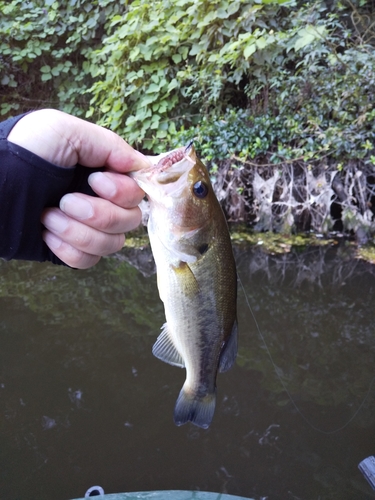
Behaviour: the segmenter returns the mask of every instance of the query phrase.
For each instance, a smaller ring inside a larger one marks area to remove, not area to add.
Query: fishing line
[[[241,280],[238,275],[238,280],[241,286],[245,299],[247,305],[251,314],[257,329],[259,335],[265,347],[267,353],[270,359],[276,374],[276,375],[288,397],[296,410],[307,424],[314,430],[323,434],[329,435],[337,433],[341,431],[347,427],[356,417],[361,410],[365,403],[371,391],[373,385],[375,381],[375,375],[373,378],[369,386],[367,393],[358,408],[346,423],[338,428],[330,431],[326,431],[315,426],[305,415],[299,408],[295,402],[292,396],[286,386],[284,382],[279,374],[279,370],[280,370],[274,361],[271,353],[267,343],[263,334],[261,331],[257,320],[249,302],[246,292]]]

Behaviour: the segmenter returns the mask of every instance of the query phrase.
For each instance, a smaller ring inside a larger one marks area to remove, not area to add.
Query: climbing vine
[[[219,182],[223,201],[242,203],[245,213],[237,204],[226,208],[233,218],[238,211],[244,220],[256,222],[263,229],[294,228],[301,227],[327,231],[339,219],[343,228],[355,230],[353,220],[372,231],[374,225],[375,111],[375,0],[318,0],[311,2],[296,0],[156,0],[151,3],[145,0],[71,0],[64,2],[49,0],[0,0],[0,112],[3,117],[42,107],[54,107],[94,121],[115,130],[137,148],[158,153],[195,138],[197,147]],[[256,194],[262,182],[267,184],[267,203]],[[268,202],[271,212],[264,217]]]

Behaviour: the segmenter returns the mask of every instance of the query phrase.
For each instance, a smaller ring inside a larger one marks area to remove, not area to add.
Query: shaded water
[[[196,489],[231,493],[255,498],[317,500],[375,498],[357,467],[362,459],[375,453],[375,384],[371,386],[375,372],[375,271],[372,265],[352,260],[339,250],[314,249],[282,256],[268,256],[259,249],[236,248],[240,278],[277,370],[277,374],[240,289],[239,294],[240,351],[237,364],[230,372],[218,376],[218,404],[212,427],[206,431],[192,426],[175,427],[172,418],[174,404],[184,379],[184,371],[153,358],[151,348],[164,318],[154,275],[146,277],[127,263],[116,258],[107,258],[92,270],[80,271],[44,264],[0,261],[0,498],[9,500],[48,499],[65,500],[82,496],[89,486],[100,484],[106,492],[164,489]],[[284,389],[288,390],[296,404],[291,402]]]

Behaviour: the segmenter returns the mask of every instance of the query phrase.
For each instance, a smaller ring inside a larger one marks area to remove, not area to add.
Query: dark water
[[[172,418],[174,404],[184,379],[184,371],[167,365],[152,357],[151,347],[164,320],[154,276],[146,277],[127,263],[115,258],[106,259],[90,271],[76,271],[46,264],[15,262],[0,264],[0,498],[10,500],[46,499],[65,500],[82,496],[88,487],[98,483],[107,492],[165,489],[194,489],[224,492],[261,499],[351,499],[362,500],[375,498],[357,467],[360,460],[375,453],[375,360],[375,267],[352,259],[339,249],[317,249],[280,256],[267,256],[258,249],[236,249],[240,277],[269,351],[265,347],[240,288],[239,295],[240,350],[237,367],[218,377],[218,404],[212,427],[205,431],[191,426],[175,427]]]

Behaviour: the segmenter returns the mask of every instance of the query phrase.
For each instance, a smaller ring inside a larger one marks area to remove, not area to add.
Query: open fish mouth
[[[149,194],[150,185],[159,186],[162,190],[164,195],[175,197],[180,195],[186,183],[189,172],[194,166],[196,162],[196,156],[192,141],[187,146],[178,148],[166,153],[156,156],[149,156],[148,159],[151,163],[150,167],[130,173],[130,176],[134,178],[144,191]]]
[[[193,141],[190,141],[185,147],[181,147],[170,152],[165,154],[158,162],[155,167],[161,170],[159,171],[164,171],[168,169],[174,165],[178,163],[186,157],[189,157],[189,155],[193,150]]]
[[[176,149],[168,153],[159,160],[155,167],[156,168],[161,172],[166,170],[173,166],[175,164],[180,162],[185,156],[188,152],[187,148],[185,148],[181,147],[181,148]]]
[[[187,146],[178,148],[166,153],[152,157],[147,157],[153,164],[148,168],[142,170],[143,173],[147,173],[151,176],[158,175],[158,182],[163,183],[163,174],[171,173],[172,174],[184,173],[186,169],[186,164],[181,164],[184,159],[189,161],[192,167],[195,162],[189,155],[194,151],[192,140]]]
[[[181,178],[186,176],[190,170],[195,165],[195,161],[185,152],[185,148],[180,148],[173,151],[159,161],[155,168],[154,173],[156,180],[159,184],[167,184],[174,183],[181,180]]]

